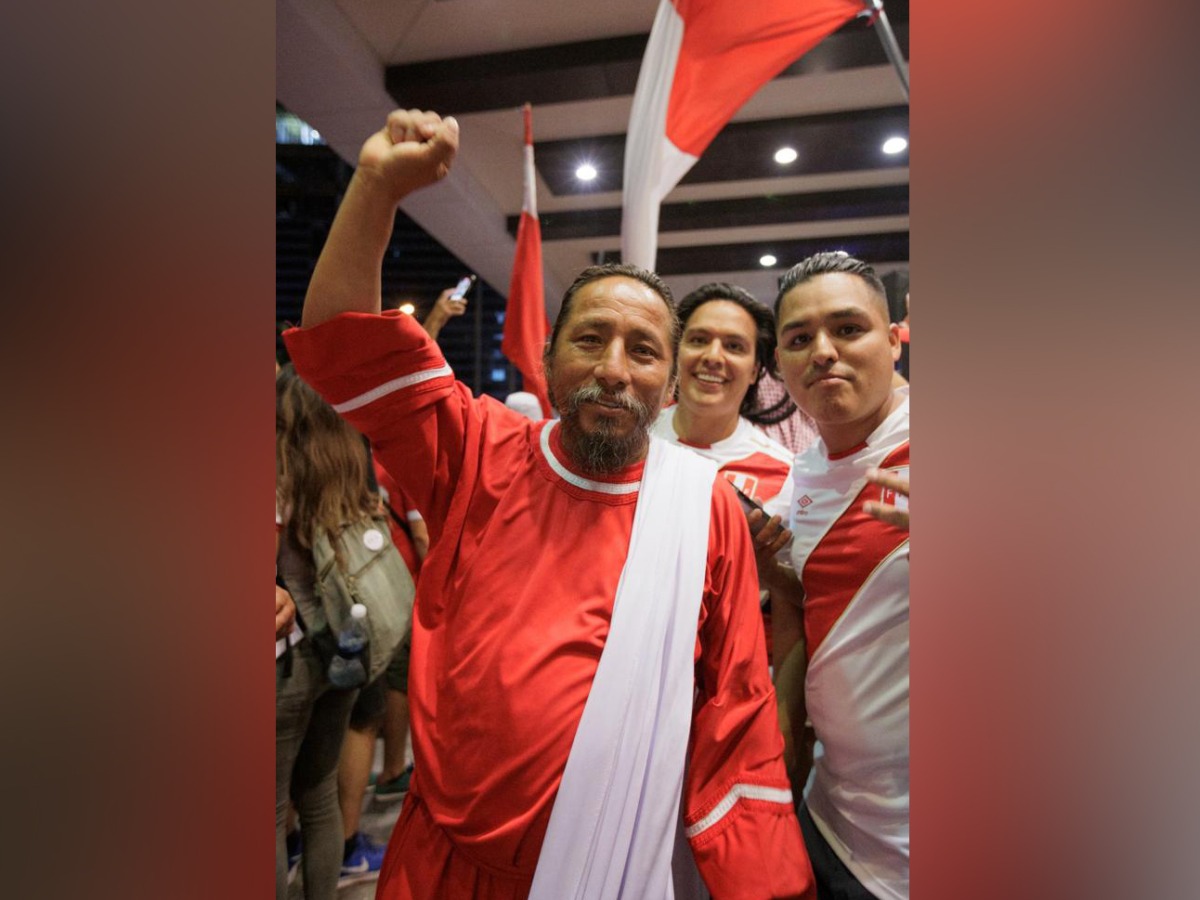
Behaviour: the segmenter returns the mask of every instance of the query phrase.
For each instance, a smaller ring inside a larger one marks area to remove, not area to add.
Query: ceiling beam
[[[867,262],[909,261],[909,233],[905,231],[779,241],[680,247],[660,247],[657,252],[655,271],[662,276],[684,275],[697,272],[722,272],[761,268],[760,256],[769,250],[783,266],[789,266],[814,253],[839,249]],[[622,258],[619,249],[613,248],[593,255],[593,261],[618,262]]]
[[[907,215],[909,211],[909,186],[905,184],[811,193],[731,198],[662,205],[658,231],[667,232],[716,228],[735,228],[788,223]],[[600,209],[574,210],[539,213],[543,241],[619,236],[622,212],[620,206]],[[507,231],[515,236],[520,219],[519,214],[507,218]]]
[[[584,101],[633,94],[649,34],[638,34],[385,67],[385,88],[401,108],[431,109],[455,115],[518,107],[527,101],[535,105]],[[779,74],[779,78],[844,69],[888,64],[877,34],[852,23],[827,38]],[[908,25],[892,23],[904,56],[908,56]]]
[[[909,165],[907,151],[890,156],[881,152],[882,143],[890,134],[908,135],[909,108],[905,105],[794,117],[729,123],[721,130],[692,169],[681,179],[680,185],[902,167]],[[625,134],[613,134],[562,140],[535,142],[535,162],[540,175],[554,196],[577,195],[622,189]],[[781,166],[772,159],[776,149],[786,144],[798,150],[799,158],[791,165]],[[579,181],[574,172],[582,161],[591,162],[599,174],[590,182]]]

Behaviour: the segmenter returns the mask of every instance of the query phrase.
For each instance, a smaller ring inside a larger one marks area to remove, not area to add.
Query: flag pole
[[[883,6],[883,0],[863,0],[870,11],[871,22],[876,28],[886,54],[897,71],[905,97],[906,101],[910,100],[908,65],[903,56]]]

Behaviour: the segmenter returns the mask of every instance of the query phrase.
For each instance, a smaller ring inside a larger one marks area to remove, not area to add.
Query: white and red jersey
[[[729,437],[710,445],[700,445],[683,441],[674,429],[675,406],[663,410],[651,427],[651,433],[672,443],[687,447],[700,455],[717,463],[720,473],[740,490],[760,503],[765,504],[781,495],[784,503],[790,495],[790,471],[794,455],[786,448],[755,427],[749,420],[739,416],[737,427]]]
[[[489,896],[511,900],[527,895],[562,774],[605,642],[628,547],[643,466],[637,464],[603,479],[582,477],[569,463],[556,433],[486,397],[477,399],[455,378],[438,348],[409,315],[348,313],[315,327],[284,334],[297,371],[371,441],[380,461],[414,502],[429,527],[432,548],[422,567],[415,603],[409,691],[416,763],[412,789],[390,843],[377,894],[381,898]],[[684,820],[700,872],[716,897],[812,896],[811,874],[790,800],[758,612],[754,558],[743,515],[732,491],[718,479],[713,483],[707,561],[695,650],[697,689],[683,799]]]
[[[768,516],[779,514],[786,522],[788,500],[791,495],[791,468],[794,455],[786,448],[759,430],[748,420],[740,416],[734,432],[727,438],[709,445],[692,444],[681,439],[674,428],[675,406],[663,409],[651,428],[651,433],[688,449],[716,463],[721,474],[741,491],[761,504]],[[770,614],[766,607],[767,594],[764,590],[760,595],[760,602],[763,607],[764,644],[769,660],[773,653],[773,637]]]
[[[816,757],[806,800],[815,823],[849,869],[870,892],[889,900],[909,897],[909,534],[868,515],[862,507],[869,500],[904,506],[905,497],[866,481],[866,471],[873,467],[909,475],[909,403],[906,389],[900,405],[860,446],[830,458],[822,440],[796,459],[790,517],[793,564],[805,589],[804,622],[808,659],[805,695],[808,713],[822,749]]]

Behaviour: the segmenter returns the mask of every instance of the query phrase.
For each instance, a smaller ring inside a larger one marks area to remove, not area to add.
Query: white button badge
[[[384,535],[377,529],[373,528],[366,531],[363,536],[363,542],[366,547],[373,551],[378,551],[384,546],[385,542]]]

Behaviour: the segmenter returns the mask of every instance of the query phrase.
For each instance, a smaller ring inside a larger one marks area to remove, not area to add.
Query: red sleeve
[[[739,505],[725,479],[717,479],[713,494],[708,567],[700,631],[701,651],[697,679],[698,693],[685,786],[685,825],[700,873],[715,899],[816,898],[812,873],[799,828],[783,760],[783,742],[778,723],[776,700],[767,665],[752,543]]]
[[[436,539],[446,519],[453,488],[459,482],[470,433],[479,434],[479,413],[468,389],[455,379],[439,348],[412,317],[393,310],[380,315],[345,313],[314,327],[289,329],[283,335],[297,372],[349,422],[369,438],[380,463],[416,504],[428,524],[432,539]]]

